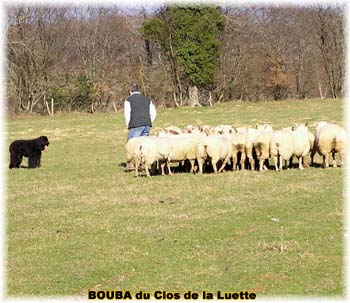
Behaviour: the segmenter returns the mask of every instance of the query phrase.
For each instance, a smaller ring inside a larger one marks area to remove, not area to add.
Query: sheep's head
[[[192,133],[192,131],[196,128],[192,125],[188,125],[184,128],[184,132],[187,133]]]
[[[210,127],[206,126],[200,126],[199,129],[201,133],[203,133],[208,136],[210,132]]]
[[[273,131],[273,129],[271,125],[269,124],[263,123],[265,124],[262,124],[256,125],[256,129],[259,131]]]
[[[304,123],[306,124],[294,124],[291,126],[291,130],[294,131],[306,131],[307,133],[308,129],[308,126],[307,128],[308,122]]]
[[[237,133],[238,131],[235,127],[231,126],[233,127],[229,130],[229,134]]]
[[[315,126],[315,131],[317,132],[324,127],[324,126],[328,124],[328,122],[324,121],[319,121],[321,122],[316,122],[314,126]]]
[[[296,129],[293,129],[293,126],[289,126],[289,127],[282,128],[283,131],[293,131]]]

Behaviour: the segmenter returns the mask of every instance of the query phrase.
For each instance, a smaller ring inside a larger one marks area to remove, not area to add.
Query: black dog
[[[28,168],[35,168],[41,166],[41,155],[42,151],[47,151],[49,143],[47,136],[41,136],[37,138],[30,140],[16,140],[11,143],[9,147],[10,155],[10,162],[9,167],[10,169],[15,168],[19,168],[22,161],[22,157],[28,157]]]

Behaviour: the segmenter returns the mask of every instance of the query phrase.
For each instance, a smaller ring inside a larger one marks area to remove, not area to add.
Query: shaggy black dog
[[[42,151],[47,151],[49,143],[47,136],[41,136],[37,138],[30,140],[16,140],[11,143],[9,147],[10,155],[10,162],[9,167],[10,169],[15,168],[19,168],[22,161],[22,157],[28,157],[28,168],[35,168],[41,166],[41,155]]]

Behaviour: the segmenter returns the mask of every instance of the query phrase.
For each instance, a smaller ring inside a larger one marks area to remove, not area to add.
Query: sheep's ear
[[[308,126],[308,122],[307,123],[306,121],[305,126]]]
[[[237,133],[238,133],[238,132],[237,128],[233,127],[234,132]]]

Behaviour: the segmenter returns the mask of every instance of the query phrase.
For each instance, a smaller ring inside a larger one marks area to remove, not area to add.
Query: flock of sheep
[[[151,176],[149,168],[155,161],[160,164],[161,172],[165,176],[165,165],[171,176],[170,162],[183,162],[188,160],[190,164],[190,172],[196,172],[203,173],[203,167],[205,163],[210,162],[214,173],[222,172],[230,160],[233,170],[241,169],[262,170],[267,169],[268,159],[272,157],[276,171],[282,170],[284,161],[286,166],[288,161],[291,168],[294,155],[298,160],[298,168],[301,170],[308,165],[305,157],[310,151],[311,165],[317,151],[323,158],[323,164],[325,168],[329,167],[329,154],[332,154],[333,166],[336,167],[335,152],[340,154],[340,165],[343,165],[347,137],[344,129],[338,125],[322,121],[316,124],[314,133],[310,132],[306,124],[297,124],[274,132],[271,125],[267,124],[258,125],[254,128],[236,128],[230,125],[220,125],[215,127],[205,126],[200,127],[189,125],[183,130],[174,126],[168,127],[158,132],[153,136],[131,138],[126,144],[127,167],[134,164],[136,178],[141,164],[145,169],[147,177]],[[216,164],[220,164],[219,169]]]

